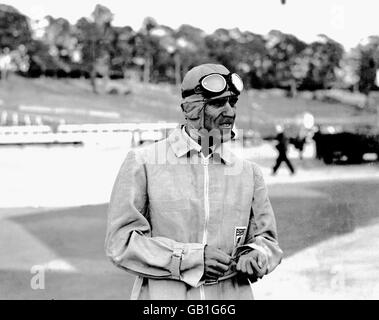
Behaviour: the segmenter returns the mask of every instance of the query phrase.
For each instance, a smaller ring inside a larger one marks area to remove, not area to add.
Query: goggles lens
[[[236,89],[240,92],[242,92],[243,88],[243,82],[239,75],[238,75],[235,73],[234,72],[231,76],[231,81]]]
[[[224,90],[226,86],[226,81],[224,77],[222,75],[218,74],[212,74],[207,76],[201,81],[201,83],[202,87],[207,90],[214,93],[218,93]]]

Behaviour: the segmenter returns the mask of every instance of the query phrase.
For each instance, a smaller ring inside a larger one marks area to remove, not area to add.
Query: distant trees
[[[371,36],[367,38],[367,42],[359,45],[357,49],[360,55],[359,76],[360,76],[359,87],[363,92],[367,92],[374,87],[376,78],[376,70],[379,65],[379,36]]]
[[[180,49],[175,38],[175,33],[173,29],[167,26],[161,25],[156,27],[151,31],[151,35],[156,39],[157,49],[154,66],[155,71],[154,81],[159,81],[174,82],[178,85],[181,81],[181,74],[180,70],[182,61],[180,55]]]
[[[76,23],[76,35],[78,39],[78,45],[80,46],[82,55],[82,64],[89,73],[92,87],[94,93],[97,93],[96,81],[97,73],[105,77],[109,77],[111,57],[115,50],[114,43],[117,35],[111,25],[113,18],[112,12],[107,8],[98,4],[92,14],[90,19],[82,18]]]
[[[141,51],[137,54],[142,56],[143,62],[143,80],[145,83],[150,82],[151,76],[151,72],[154,67],[154,57],[157,55],[158,47],[157,39],[154,38],[151,33],[153,29],[157,27],[158,25],[154,18],[146,17],[143,22],[142,27],[139,34],[140,38],[140,44],[139,48]]]
[[[304,80],[305,84],[311,87],[323,89],[332,87],[337,79],[337,70],[340,66],[340,62],[343,57],[344,51],[343,46],[325,35],[319,35],[319,39],[307,46],[304,56],[308,63],[308,71],[305,79]]]
[[[360,91],[366,95],[366,101],[365,106],[368,107],[369,105],[369,95],[372,90],[377,87],[376,80],[379,63],[379,36],[369,36],[365,42],[361,43],[354,49],[356,61],[355,68],[356,73],[358,77],[358,87]]]
[[[15,8],[6,5],[0,4],[0,78],[7,78],[9,71],[14,70],[21,70],[25,71],[29,69],[30,66],[29,61],[29,57],[27,54],[27,46],[30,46],[32,40],[32,36],[27,17],[18,12]]]
[[[341,44],[325,35],[319,35],[318,40],[308,44],[292,35],[274,29],[264,36],[248,31],[242,31],[237,28],[231,29],[220,28],[211,34],[207,34],[199,28],[185,24],[175,30],[159,23],[152,17],[147,17],[139,30],[135,31],[130,27],[116,27],[112,25],[113,13],[105,6],[97,5],[89,17],[82,17],[73,25],[63,18],[45,17],[43,25],[39,27],[38,36],[26,17],[10,6],[0,5],[0,51],[7,47],[18,52],[17,58],[28,76],[37,76],[41,74],[52,76],[84,76],[90,79],[93,91],[97,93],[96,77],[108,78],[129,77],[134,71],[143,82],[156,82],[163,81],[180,84],[183,76],[190,68],[200,63],[211,62],[221,63],[242,76],[246,87],[261,88],[281,87],[287,89],[289,96],[294,96],[298,90],[314,90],[334,87],[355,88],[367,94],[376,87],[376,73],[379,62],[379,36],[369,37],[366,43],[360,44],[350,52],[345,52]]]
[[[135,33],[131,27],[114,27],[113,50],[110,51],[110,77],[119,78],[127,77],[127,73],[128,69],[132,64],[132,54],[133,48],[131,43],[132,39],[135,35]]]
[[[43,69],[49,69],[52,74],[55,74],[54,70],[61,71],[61,72],[70,73],[73,63],[80,61],[80,54],[78,48],[78,40],[74,33],[74,29],[66,19],[60,18],[56,19],[50,16],[45,17],[46,25],[44,29],[44,33],[41,39],[42,47],[36,56],[39,56],[41,61],[38,61]],[[49,57],[45,57],[47,53]],[[42,52],[46,50],[49,52]]]
[[[30,43],[32,39],[31,35],[31,31],[28,22],[27,17],[18,12],[15,8],[6,5],[0,4],[0,48],[8,48],[11,50],[17,49],[19,45],[26,45]]]
[[[279,31],[276,30],[269,32],[266,41],[266,49],[267,49],[270,62],[266,72],[272,75],[271,81],[275,87],[285,87],[289,88],[289,95],[292,96],[296,95],[297,89],[303,78],[304,74],[300,72],[299,66],[301,63],[299,54],[308,46],[302,41],[301,41],[294,36],[289,34],[285,34]]]
[[[207,44],[206,39],[206,33],[202,29],[186,24],[182,24],[174,33],[175,42],[176,50],[176,62],[180,64],[177,68],[177,76],[179,76],[179,81],[188,70],[196,65],[203,63],[209,62],[213,58],[210,54],[210,49]]]

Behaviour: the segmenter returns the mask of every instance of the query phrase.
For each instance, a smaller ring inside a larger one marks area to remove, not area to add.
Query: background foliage
[[[182,25],[176,30],[160,24],[151,17],[147,17],[139,30],[133,30],[130,26],[118,27],[112,25],[113,13],[107,8],[98,4],[89,17],[82,17],[73,26],[65,19],[48,16],[42,21],[33,21],[10,6],[0,5],[0,49],[10,48],[18,71],[26,77],[38,77],[42,75],[57,77],[85,77],[91,80],[94,92],[96,92],[95,77],[116,78],[134,78],[146,82],[166,82],[179,84],[183,76],[191,67],[203,62],[218,62],[239,73],[248,88],[283,88],[288,90],[288,96],[294,96],[298,90],[311,90],[335,88],[342,88],[360,91],[367,94],[376,88],[376,72],[379,61],[379,36],[372,36],[349,52],[345,52],[342,45],[325,35],[319,35],[318,40],[307,44],[293,35],[274,30],[265,35],[261,35],[248,31],[243,32],[238,29],[219,29],[211,34],[191,25]]]

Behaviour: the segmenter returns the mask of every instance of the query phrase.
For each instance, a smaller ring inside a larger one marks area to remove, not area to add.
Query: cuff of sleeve
[[[268,254],[266,250],[261,246],[255,243],[250,243],[252,244],[248,244],[247,246],[260,252],[266,256],[267,258],[268,256]]]
[[[180,269],[181,274],[180,275],[180,280],[184,282],[193,287],[197,287],[201,285],[201,279],[204,273],[204,245],[196,243],[186,244],[183,251],[181,264]]]

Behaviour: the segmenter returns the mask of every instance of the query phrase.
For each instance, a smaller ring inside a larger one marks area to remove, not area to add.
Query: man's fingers
[[[231,261],[231,256],[230,256],[223,251],[214,247],[210,246],[206,246],[205,249],[205,258],[217,260],[218,262],[226,265],[230,265]]]
[[[224,264],[218,263],[217,263],[215,267],[218,268],[216,269],[222,272],[225,272],[229,270],[229,266]]]
[[[261,278],[265,274],[265,270],[260,268],[258,265],[258,263],[255,259],[251,259],[251,264],[253,268],[256,272],[256,275]]]
[[[247,259],[243,256],[239,258],[237,265],[236,270],[242,272],[242,273],[246,273],[246,261]]]
[[[258,258],[257,261],[258,259],[257,263],[260,269],[262,269],[266,266],[267,262],[267,260],[266,256],[262,255],[263,254],[258,254]]]
[[[207,276],[211,276],[212,278],[212,276],[216,278],[223,276],[224,272],[219,271],[219,270],[212,266],[211,266],[209,267],[208,267],[206,272]]]
[[[226,265],[230,265],[231,261],[231,257],[222,251],[217,249],[217,251],[215,251],[215,259],[219,262]]]
[[[242,261],[241,268],[241,272],[246,273],[246,261],[247,263],[246,259],[243,259]]]
[[[221,250],[211,246],[206,246],[204,251],[205,273],[206,278],[218,278],[223,276],[225,272],[229,271],[229,266],[232,262],[231,257]]]
[[[251,277],[253,276],[255,277],[262,278],[267,272],[267,261],[266,257],[258,252],[254,251],[250,253],[245,255],[240,256],[236,267],[236,270],[242,273],[246,274]]]
[[[258,264],[256,259],[250,259],[251,264],[254,269],[259,272],[260,270],[260,268]]]
[[[247,259],[246,266],[246,270],[248,275],[252,275],[254,274],[254,270],[251,263],[251,259],[249,259],[248,261]]]
[[[257,260],[257,261],[258,266],[261,270],[263,266],[262,257],[259,253],[258,255]]]
[[[241,266],[242,262],[241,259],[239,259],[236,265],[236,269],[237,271],[241,271]]]
[[[219,261],[214,260],[210,260],[207,264],[210,268],[217,270],[221,272],[226,272],[229,268],[229,266],[218,262]]]

